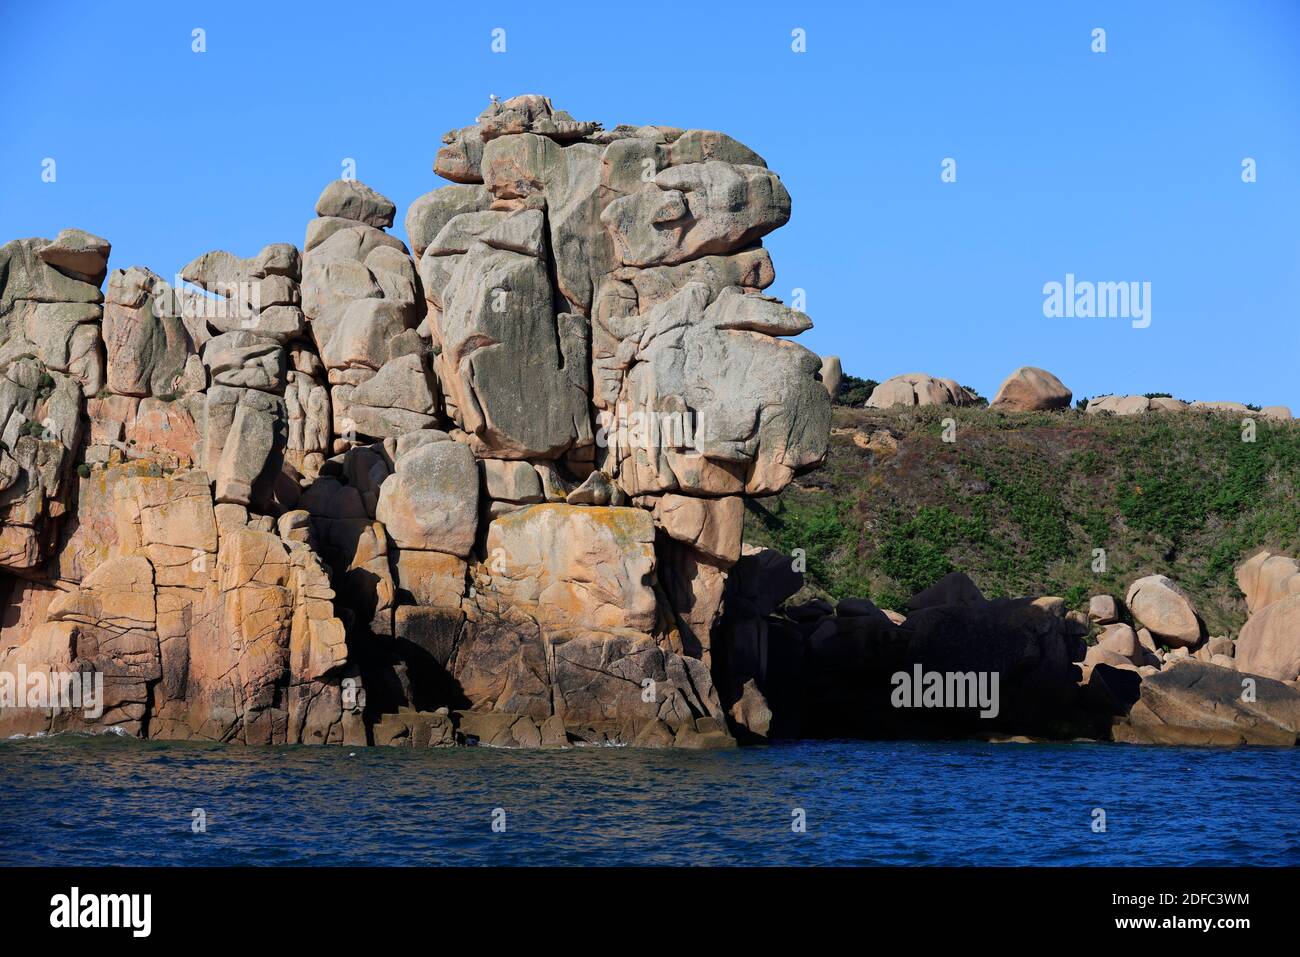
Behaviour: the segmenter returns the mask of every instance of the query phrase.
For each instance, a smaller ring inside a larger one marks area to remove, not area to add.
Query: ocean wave
[[[125,729],[117,726],[112,726],[106,728],[90,730],[81,729],[77,730],[66,730],[54,732],[39,731],[31,734],[17,733],[9,735],[5,740],[30,740],[50,738],[93,738],[110,736],[123,738],[132,737]]]

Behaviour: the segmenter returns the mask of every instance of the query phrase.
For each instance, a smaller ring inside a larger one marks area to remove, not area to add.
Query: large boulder
[[[203,397],[201,421],[202,435],[200,463],[212,476],[218,501],[265,509],[270,502],[287,441],[288,416],[284,398],[259,390],[214,384]]]
[[[1202,629],[1196,608],[1190,597],[1172,580],[1162,575],[1151,575],[1134,581],[1129,587],[1125,601],[1134,618],[1151,632],[1158,641],[1173,648],[1194,647],[1201,641]]]
[[[741,556],[731,569],[727,584],[728,606],[733,606],[746,618],[761,618],[771,614],[789,598],[799,592],[806,582],[803,573],[792,558],[774,549],[760,547],[745,543],[741,546]]]
[[[493,198],[482,185],[451,185],[434,190],[419,197],[409,207],[404,223],[407,236],[416,259],[421,258],[427,248],[450,221],[462,214],[487,210]]]
[[[54,240],[37,251],[39,258],[64,274],[90,283],[96,286],[101,284],[106,273],[108,260],[111,252],[111,244],[106,239],[76,228],[62,229]]]
[[[107,356],[107,387],[115,393],[132,396],[175,395],[184,377],[187,358],[195,353],[194,342],[180,315],[172,289],[159,276],[138,266],[125,270],[116,270],[111,274],[103,321],[103,334]]]
[[[648,511],[634,508],[574,506],[548,503],[526,507],[500,516],[487,527],[486,560],[475,587],[483,602],[495,609],[506,606],[524,610],[544,624],[650,631],[656,622],[654,523]]]
[[[473,455],[467,446],[442,436],[440,440],[421,445],[397,457],[393,474],[386,478],[381,486],[375,515],[398,547],[442,552],[463,557],[468,556],[474,542],[478,519],[479,478]]]
[[[1287,681],[1294,681],[1300,673],[1300,565],[1292,558],[1261,551],[1236,568],[1236,579],[1245,597],[1250,617],[1242,629],[1236,647],[1237,665],[1243,670]]]
[[[208,296],[192,295],[190,290],[179,291],[182,313],[196,346],[202,345],[211,330],[221,334],[244,330],[285,344],[302,332],[304,321],[301,305],[301,259],[297,248],[287,242],[266,245],[255,257],[245,259],[222,250],[205,252],[181,269],[181,278],[213,295]]]
[[[1127,716],[1115,724],[1112,731],[1115,741],[1177,745],[1231,745],[1250,744],[1295,746],[1300,736],[1300,690],[1269,678],[1243,674],[1239,671],[1195,661],[1183,661],[1142,680],[1140,697]]]
[[[1049,410],[1069,407],[1073,394],[1056,376],[1044,369],[1025,366],[1017,369],[1002,383],[990,404],[991,408],[1013,411],[1026,411]]]
[[[1089,603],[1088,616],[1090,621],[1098,625],[1104,626],[1116,623],[1119,619],[1119,610],[1115,598],[1110,595],[1102,594],[1091,596]]]
[[[734,564],[740,556],[744,509],[743,499],[737,496],[707,499],[698,497],[669,494],[661,497],[655,502],[653,510],[656,524],[670,537],[726,565]]]
[[[395,438],[404,434],[434,427],[436,423],[436,383],[420,354],[409,354],[387,361],[375,375],[356,387],[351,395],[350,414],[357,432],[375,438]]]
[[[436,322],[441,349],[436,370],[448,404],[475,451],[488,458],[555,458],[574,446],[590,445],[592,437],[587,388],[587,344],[583,324],[553,312],[551,287],[545,263],[541,259],[476,242],[456,267],[445,293],[446,308]]]
[[[913,596],[907,603],[907,609],[911,611],[938,606],[967,605],[979,607],[985,605],[987,601],[976,584],[966,574],[959,572],[951,572],[932,585]]]
[[[324,217],[337,217],[356,221],[378,228],[386,228],[392,226],[396,210],[392,202],[360,181],[340,179],[328,184],[322,192],[316,204],[317,215]]]
[[[964,406],[974,404],[976,400],[973,394],[951,379],[936,378],[924,373],[908,373],[892,377],[879,384],[873,391],[866,403],[867,408],[881,408],[938,405],[951,405]]]

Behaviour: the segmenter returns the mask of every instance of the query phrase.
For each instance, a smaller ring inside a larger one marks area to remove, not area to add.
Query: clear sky
[[[911,370],[952,377],[988,396],[1018,364],[1048,367],[1079,395],[1161,391],[1189,398],[1300,405],[1300,1],[978,3],[448,3],[127,3],[0,0],[0,239],[47,235],[75,225],[110,239],[113,266],[146,265],[168,278],[195,255],[220,247],[248,257],[273,240],[301,242],[318,193],[353,157],[359,178],[395,200],[400,223],[411,200],[443,183],[430,170],[442,132],[469,123],[494,94],[543,93],[578,119],[722,129],[762,154],[794,196],[792,221],[767,239],[777,268],[776,296],[802,287],[815,328],[799,340],[820,353],[838,353],[848,373],[879,379]],[[1123,318],[1045,318],[1043,286],[1069,273],[1081,280],[1151,282],[1151,325],[1139,330]],[[956,159],[956,183],[940,181],[944,158]],[[1256,160],[1257,182],[1242,183],[1242,160]],[[193,29],[206,30],[206,53],[191,52]],[[506,52],[492,53],[492,30],[505,29]],[[41,182],[44,159],[56,160],[56,182]],[[1091,52],[1097,27],[1106,30],[1106,53]],[[806,31],[806,53],[791,50],[795,29]]]

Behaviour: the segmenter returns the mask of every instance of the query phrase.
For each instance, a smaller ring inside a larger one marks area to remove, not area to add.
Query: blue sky
[[[1227,2],[799,4],[450,4],[318,3],[124,4],[5,0],[0,39],[0,239],[45,235],[76,225],[112,240],[112,266],[145,265],[166,276],[209,248],[251,255],[271,241],[301,242],[318,193],[353,157],[358,177],[398,203],[398,225],[412,199],[442,184],[430,168],[442,132],[472,121],[491,95],[540,92],[579,119],[722,129],[763,154],[794,196],[792,221],[767,239],[777,268],[776,296],[802,287],[816,327],[799,340],[818,352],[841,354],[847,372],[878,379],[913,370],[951,377],[988,395],[1021,363],[1051,368],[1079,395],[1167,391],[1182,397],[1300,406],[1300,4],[1292,0]],[[1069,273],[1082,280],[1151,282],[1151,326],[1137,330],[1125,319],[1044,318],[1042,286]],[[1240,180],[1244,157],[1257,160],[1257,183]],[[791,52],[791,30],[806,30],[807,53]],[[941,162],[957,160],[957,182],[941,183]],[[206,30],[207,52],[191,52],[191,30]],[[1105,28],[1107,53],[1090,51],[1095,27]],[[40,180],[45,157],[57,160],[57,182]],[[490,52],[495,27],[506,30],[506,53]]]

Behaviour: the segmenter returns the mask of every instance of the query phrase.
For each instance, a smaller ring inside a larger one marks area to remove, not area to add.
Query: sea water
[[[61,735],[0,741],[0,864],[53,865],[1162,865],[1300,865],[1300,749],[1197,749],[1095,744],[809,742],[710,752],[618,748],[518,751],[478,748],[253,747],[141,741],[116,736]]]

